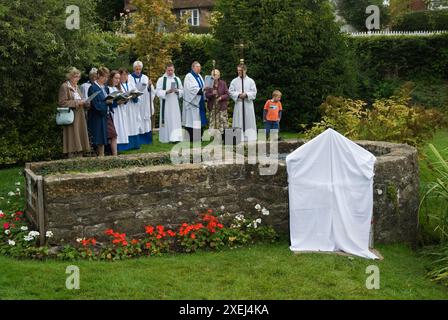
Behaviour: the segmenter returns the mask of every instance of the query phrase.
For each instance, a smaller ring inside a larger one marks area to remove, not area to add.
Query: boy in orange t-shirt
[[[268,100],[264,106],[263,119],[265,125],[266,135],[268,139],[271,130],[279,130],[279,124],[281,120],[282,112],[282,106],[281,102],[282,94],[279,90],[275,90],[272,95],[272,99]]]

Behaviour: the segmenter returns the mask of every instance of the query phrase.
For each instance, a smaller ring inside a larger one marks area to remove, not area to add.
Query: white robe
[[[257,141],[257,131],[255,114],[253,101],[256,99],[257,91],[256,85],[253,79],[247,76],[244,79],[244,92],[247,93],[247,98],[245,98],[245,136],[247,141]],[[243,92],[242,87],[242,79],[239,77],[233,80],[230,85],[229,90],[230,97],[235,101],[235,104],[233,116],[233,129],[238,128],[243,129],[242,98],[241,100],[238,96]]]
[[[89,82],[87,82],[83,84],[80,87],[80,88],[82,95],[83,100],[86,100],[88,97],[88,91],[91,86],[91,83]]]
[[[129,142],[128,135],[129,137],[128,130],[128,108],[127,104],[119,104],[117,107],[113,109],[114,113],[113,114],[113,120],[114,124],[117,134],[117,144],[128,144]],[[115,87],[109,87],[109,92],[112,93],[119,90]]]
[[[129,80],[137,90],[142,90],[142,85],[146,85],[146,89],[144,91],[144,95],[140,96],[136,105],[138,114],[135,115],[135,119],[137,122],[136,134],[143,134],[148,133],[152,131],[151,121],[151,117],[154,113],[154,98],[156,94],[155,90],[153,85],[151,85],[151,101],[148,88],[149,80],[147,76],[143,74],[141,78],[135,78],[131,75],[129,76]]]
[[[141,119],[140,108],[140,99],[138,103],[134,103],[131,99],[127,104],[128,108],[127,113],[128,117],[128,121],[127,125],[128,129],[128,135],[131,136],[135,136],[139,135],[139,131],[140,125],[142,121]],[[135,85],[134,79],[130,75],[127,83],[128,85],[126,88],[126,84],[122,84],[122,88],[125,87],[125,92],[137,89]]]
[[[162,121],[162,111],[160,115],[159,130],[159,141],[163,143],[176,142],[182,141],[182,123],[179,100],[183,95],[183,86],[181,81],[178,77],[179,90],[179,94],[172,93],[166,95],[166,91],[170,89],[173,82],[176,83],[175,76],[171,77],[165,75],[158,79],[156,86],[156,93],[160,101],[161,108],[164,100],[165,100],[164,125]],[[163,90],[163,85],[165,76],[167,78],[166,85],[167,90]]]
[[[183,108],[182,113],[182,125],[189,128],[197,129],[201,129],[200,102],[201,96],[196,94],[200,91],[200,87],[197,81],[191,73],[188,73],[184,80]],[[203,83],[205,82],[200,74],[199,76]]]

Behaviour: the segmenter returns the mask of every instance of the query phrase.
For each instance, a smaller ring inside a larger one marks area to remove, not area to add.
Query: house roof
[[[215,2],[214,0],[173,0],[173,9],[178,9],[199,8],[210,8],[214,6]]]

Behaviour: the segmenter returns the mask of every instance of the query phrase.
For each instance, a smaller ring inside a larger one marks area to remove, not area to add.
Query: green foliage
[[[410,105],[410,89],[405,86],[398,96],[394,96],[388,99],[383,99],[375,100],[370,108],[365,101],[348,99],[341,97],[328,97],[325,103],[321,105],[322,120],[306,132],[308,138],[314,137],[328,128],[332,128],[349,138],[355,140],[373,140],[403,143],[419,147],[427,140],[432,137],[436,129],[441,127],[445,123],[444,118],[440,112],[434,109],[427,109]]]
[[[393,30],[400,31],[425,31],[448,30],[448,10],[428,10],[424,11],[411,12],[404,14],[398,17],[396,22],[392,26]]]
[[[333,8],[329,1],[297,0],[274,1],[270,0],[245,0],[236,2],[229,0],[217,0],[213,20],[214,35],[217,42],[213,47],[213,56],[220,67],[224,79],[231,80],[236,76],[236,68],[242,53],[239,44],[245,44],[244,57],[248,66],[248,75],[255,79],[258,90],[256,105],[256,113],[261,119],[263,103],[270,98],[274,89],[280,89],[283,93],[284,118],[283,128],[297,128],[297,123],[315,120],[318,115],[316,107],[321,103],[323,98],[330,94],[350,94],[355,84],[353,61],[344,38],[339,29],[339,25],[335,22]]]
[[[0,141],[0,166],[29,161],[49,159],[60,155],[62,147],[61,136],[62,130],[56,127],[54,119],[58,89],[64,79],[67,67],[74,66],[83,71],[89,70],[92,66],[109,63],[116,60],[115,45],[121,41],[115,36],[100,31],[96,25],[96,0],[74,0],[10,1],[0,0],[0,37],[3,41],[0,45],[0,69],[3,75],[0,85],[0,112],[2,116],[0,122],[0,130],[2,134]],[[80,9],[81,22],[79,30],[67,30],[65,24],[66,15],[65,10],[68,5],[77,5]]]
[[[337,0],[337,6],[338,14],[344,18],[346,22],[360,31],[367,31],[366,24],[366,20],[370,14],[366,14],[366,8],[371,5],[377,5],[380,9],[380,22],[382,27],[388,24],[389,20],[389,16],[388,7],[383,4],[384,0]]]
[[[186,75],[191,69],[191,64],[195,61],[199,61],[203,67],[203,73],[211,73],[213,56],[212,51],[216,43],[212,35],[206,35],[188,34],[181,43],[182,50],[174,52],[173,57],[173,62],[176,68],[176,73],[179,75]],[[216,67],[220,69],[220,63],[218,60]]]

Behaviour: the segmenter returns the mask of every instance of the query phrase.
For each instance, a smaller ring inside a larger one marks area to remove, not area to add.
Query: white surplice
[[[247,76],[244,79],[244,92],[248,95],[244,100],[245,127],[245,131],[246,141],[257,141],[257,131],[255,114],[253,101],[256,99],[257,91],[256,85],[253,79]],[[238,128],[243,129],[243,115],[242,111],[243,107],[243,100],[238,97],[243,91],[243,82],[242,78],[238,77],[231,82],[229,89],[230,96],[235,102],[233,117],[233,129]]]
[[[182,141],[182,121],[179,100],[183,95],[183,86],[181,80],[177,77],[175,75],[170,77],[166,74],[158,79],[156,86],[156,93],[160,100],[161,111],[163,101],[165,101],[164,119],[162,119],[162,112],[160,113],[159,130],[159,141],[163,143],[176,142]],[[166,91],[172,88],[172,83],[174,83],[175,87],[179,89],[179,94],[173,93],[167,94]],[[165,77],[166,79],[166,87],[164,91],[163,86]]]
[[[151,117],[154,113],[154,100],[156,93],[153,85],[151,85],[151,97],[148,89],[149,83],[149,78],[144,74],[139,78],[134,78],[131,74],[129,79],[132,84],[134,88],[140,91],[143,91],[144,94],[138,98],[138,102],[135,104],[137,109],[136,111],[138,114],[134,115],[137,122],[136,134],[144,134],[148,133],[152,131],[151,121]]]
[[[183,96],[184,98],[183,102],[182,119],[182,125],[189,128],[197,129],[201,129],[202,126],[201,121],[200,110],[200,106],[201,96],[197,94],[201,88],[198,83],[194,76],[189,72],[184,79],[184,92]],[[204,81],[201,75],[199,76],[203,84]]]
[[[115,108],[113,109],[114,113],[113,114],[113,120],[114,124],[117,134],[117,144],[128,144],[129,142],[128,135],[129,137],[128,130],[128,108],[127,104],[120,104]],[[108,86],[110,95],[111,94],[119,90],[115,87]]]

